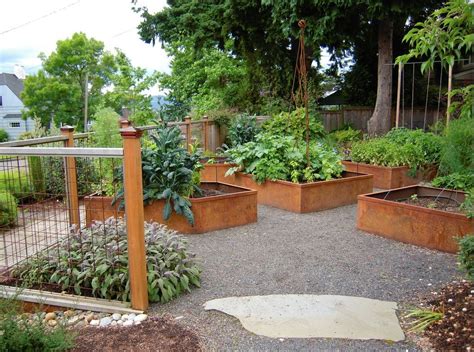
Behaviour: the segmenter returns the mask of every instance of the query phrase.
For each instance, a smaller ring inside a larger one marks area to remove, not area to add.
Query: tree
[[[210,47],[223,49],[225,41],[232,37],[233,42],[232,53],[248,62],[253,71],[263,73],[255,76],[261,83],[270,82],[269,89],[282,97],[289,97],[297,49],[298,19],[303,18],[307,21],[305,53],[309,63],[320,58],[320,47],[326,47],[332,55],[335,65],[339,65],[340,60],[352,52],[357,42],[361,43],[361,33],[367,33],[367,28],[376,28],[378,32],[378,91],[376,107],[369,126],[372,132],[381,132],[389,128],[391,101],[391,68],[388,64],[392,63],[392,39],[394,27],[404,27],[408,18],[417,18],[426,14],[428,10],[443,2],[439,0],[421,0],[415,1],[385,0],[299,0],[295,1],[277,0],[211,0],[195,2],[183,0],[169,1],[169,6],[153,15],[145,8],[136,9],[142,13],[143,20],[139,27],[140,37],[147,42],[154,43],[157,38],[166,43],[190,38],[195,45],[195,50]],[[309,73],[310,78],[316,74],[313,68]]]
[[[113,108],[116,113],[120,113],[124,107],[128,108],[131,113],[129,118],[133,121],[135,125],[144,125],[150,122],[155,117],[155,112],[153,111],[151,102],[152,97],[146,92],[157,83],[158,76],[155,72],[149,75],[145,69],[133,66],[127,56],[121,51],[117,49],[114,59],[114,69],[112,74],[110,75],[111,89],[104,94],[104,105]]]

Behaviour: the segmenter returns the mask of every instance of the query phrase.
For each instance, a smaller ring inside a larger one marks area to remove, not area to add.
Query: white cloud
[[[133,65],[143,67],[150,71],[169,71],[169,59],[159,44],[154,47],[141,41],[135,29],[140,22],[140,16],[132,11],[132,5],[131,0],[46,0],[42,1],[22,0],[2,1],[2,18],[0,24],[0,33],[8,30],[12,30],[0,35],[0,72],[13,72],[14,64],[23,65],[27,73],[36,72],[40,67],[40,61],[37,57],[40,52],[50,53],[56,48],[56,41],[70,37],[74,32],[84,32],[88,36],[104,42],[107,50],[119,48],[131,59]],[[147,7],[153,12],[161,10],[166,4],[166,0],[139,0],[138,5]],[[56,12],[42,19],[37,19],[54,11]],[[15,29],[12,29],[31,21],[33,22]]]

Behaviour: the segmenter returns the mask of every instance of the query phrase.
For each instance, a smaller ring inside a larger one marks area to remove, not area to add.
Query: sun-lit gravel
[[[395,343],[383,341],[361,341],[337,339],[274,339],[258,336],[244,330],[238,320],[223,313],[204,311],[203,304],[208,300],[231,296],[259,295],[293,293],[350,295],[401,302],[410,301],[416,294],[429,292],[458,276],[455,255],[423,249],[361,232],[355,228],[356,205],[316,213],[296,214],[269,207],[259,206],[259,222],[251,225],[200,235],[188,236],[191,248],[200,258],[203,270],[202,287],[166,305],[155,304],[151,308],[150,315],[169,313],[182,323],[195,329],[201,337],[209,350],[269,351],[322,350],[384,350],[417,349],[409,342]]]

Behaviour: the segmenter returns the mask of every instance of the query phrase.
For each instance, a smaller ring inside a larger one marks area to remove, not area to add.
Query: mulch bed
[[[439,351],[468,351],[474,348],[474,282],[456,282],[446,285],[435,295],[426,300],[424,306],[434,310],[444,312],[443,319],[431,325],[424,331],[423,336],[427,338],[432,349]]]
[[[432,209],[441,210],[449,212],[458,213],[463,213],[460,209],[460,204],[454,200],[446,198],[426,197],[420,197],[422,196],[413,199],[411,198],[405,199],[398,201],[407,204],[419,206]]]
[[[175,351],[198,352],[202,351],[200,340],[197,334],[190,330],[181,326],[170,318],[162,318],[154,317],[147,320],[141,324],[130,327],[109,327],[105,328],[91,327],[85,327],[80,329],[76,329],[75,346],[72,350],[73,352],[110,351],[127,351],[134,352],[138,351],[142,352],[155,351]]]

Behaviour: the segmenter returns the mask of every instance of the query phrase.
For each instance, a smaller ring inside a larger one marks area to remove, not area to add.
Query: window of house
[[[1,95],[0,98],[0,106],[3,106],[2,97]]]
[[[13,128],[17,128],[21,127],[21,123],[19,122],[10,122],[10,127]]]

